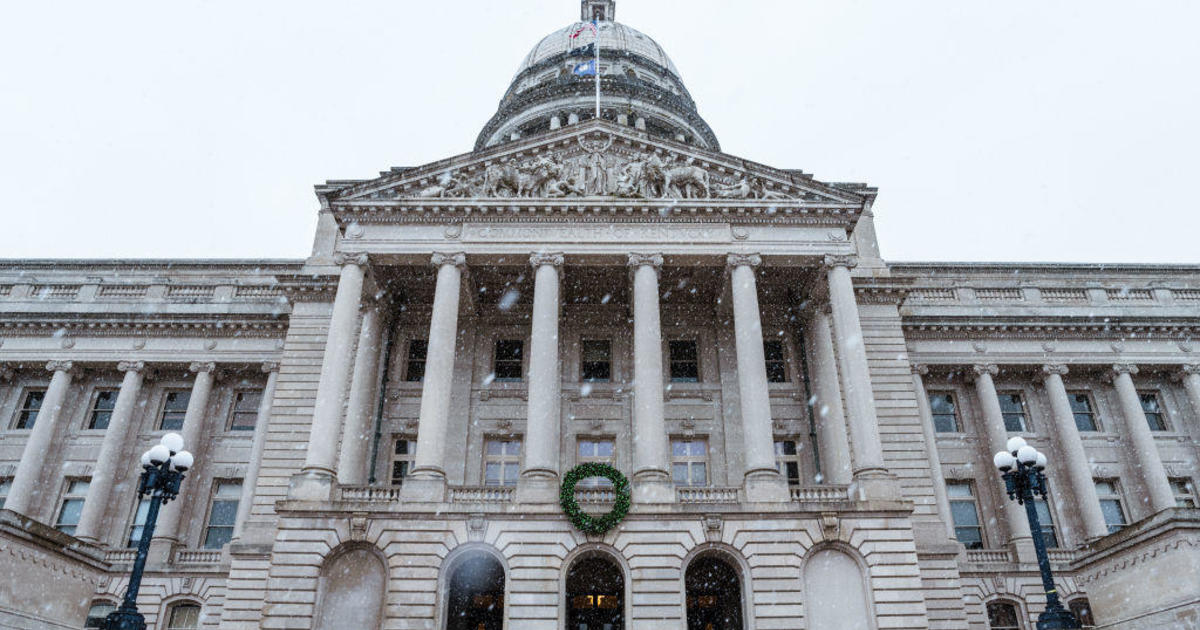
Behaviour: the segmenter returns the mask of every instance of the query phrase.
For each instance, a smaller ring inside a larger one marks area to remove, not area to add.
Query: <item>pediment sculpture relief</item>
[[[434,198],[541,198],[602,197],[652,199],[757,199],[761,200],[822,199],[819,195],[797,190],[784,191],[787,186],[768,181],[751,173],[718,172],[702,167],[683,157],[657,154],[626,154],[609,151],[611,141],[598,146],[581,141],[582,152],[538,156],[525,159],[503,158],[482,168],[449,170],[436,177],[434,184],[414,185],[399,192],[400,197]]]

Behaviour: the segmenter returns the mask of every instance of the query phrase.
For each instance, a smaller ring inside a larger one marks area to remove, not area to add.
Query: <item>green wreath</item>
[[[591,534],[603,534],[621,522],[627,514],[631,503],[629,480],[619,471],[606,463],[590,462],[578,465],[567,472],[563,479],[560,492],[560,503],[565,513],[578,530]],[[599,517],[593,517],[581,509],[575,497],[575,487],[580,480],[591,477],[603,477],[612,481],[615,498],[614,507],[609,513]]]

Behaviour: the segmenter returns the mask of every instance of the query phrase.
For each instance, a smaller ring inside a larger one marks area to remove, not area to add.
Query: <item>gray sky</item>
[[[845,0],[805,1],[619,0],[617,17],[663,44],[726,152],[783,168],[799,168],[827,181],[866,181],[880,188],[877,226],[886,259],[1200,263],[1195,182],[1200,163],[1199,3],[1191,0],[1032,2]],[[416,165],[469,151],[525,54],[542,36],[578,18],[577,0],[470,0],[430,2],[195,1],[97,2],[7,2],[0,18],[0,183],[5,191],[0,257],[301,257],[308,253],[317,208],[312,186],[327,179],[368,178],[391,166]]]

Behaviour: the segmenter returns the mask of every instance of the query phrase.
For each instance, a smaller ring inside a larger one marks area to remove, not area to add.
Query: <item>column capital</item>
[[[434,252],[431,257],[431,264],[438,267],[449,265],[463,269],[466,265],[466,254],[462,252]]]
[[[353,264],[359,266],[366,266],[368,262],[368,255],[364,253],[335,252],[332,257],[334,264],[341,265]]]
[[[645,266],[648,265],[657,268],[661,268],[663,264],[663,255],[655,253],[650,254],[644,253],[629,253],[627,259],[627,265],[633,267]]]
[[[196,373],[212,373],[216,371],[216,362],[192,362],[189,366],[189,371]]]
[[[261,371],[268,374],[278,372],[280,368],[280,363],[277,361],[266,361],[261,364]]]
[[[915,375],[924,376],[929,373],[929,369],[927,365],[916,363],[910,363],[910,367],[911,373]]]
[[[143,361],[120,361],[117,366],[118,370],[122,372],[131,372],[142,373],[146,368],[146,363]]]
[[[973,372],[978,376],[982,376],[986,374],[990,376],[996,376],[1000,370],[996,364],[976,364],[972,366]]]
[[[1188,364],[1181,366],[1181,373],[1184,375],[1200,374],[1200,364]]]
[[[830,254],[824,255],[823,264],[826,268],[843,267],[850,269],[858,265],[858,256],[851,254],[838,255]]]
[[[762,264],[762,260],[761,255],[754,253],[732,253],[727,255],[726,264],[727,269],[730,269],[741,266],[748,266],[755,268]]]
[[[4,364],[0,364],[0,381],[7,381],[11,380],[14,374],[14,370],[9,366]]]
[[[53,372],[64,372],[71,373],[74,369],[74,362],[69,360],[53,360],[47,362],[46,367],[47,370]]]
[[[1114,375],[1126,374],[1133,375],[1137,375],[1139,371],[1138,367],[1133,364],[1114,364],[1111,369]]]
[[[1048,376],[1051,375],[1065,376],[1069,373],[1069,369],[1066,365],[1060,364],[1044,364],[1041,369],[1044,375]]]
[[[530,264],[536,268],[545,265],[550,265],[560,269],[564,264],[564,254],[561,252],[535,252],[530,255]]]

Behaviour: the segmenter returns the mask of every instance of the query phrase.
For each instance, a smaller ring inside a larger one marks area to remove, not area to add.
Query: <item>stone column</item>
[[[441,501],[445,498],[446,478],[444,467],[445,445],[450,410],[454,367],[457,343],[457,331],[462,274],[466,263],[465,253],[444,254],[435,252],[431,260],[438,269],[428,340],[426,364],[419,415],[417,451],[413,470],[403,485],[403,491],[410,500]]]
[[[535,281],[529,365],[527,418],[524,463],[517,491],[518,500],[522,502],[556,503],[558,496],[559,462],[561,428],[561,379],[559,349],[560,275],[564,260],[563,253],[535,253],[530,256],[530,264],[534,267]]]
[[[634,397],[633,420],[634,452],[633,501],[641,503],[669,503],[675,501],[675,493],[668,470],[667,439],[665,424],[663,395],[664,381],[658,282],[663,259],[660,254],[629,254],[628,265],[633,268],[634,344]]]
[[[382,332],[382,318],[379,304],[371,304],[363,309],[351,384],[345,415],[337,472],[338,484],[351,486],[365,485],[368,480],[367,462],[373,437],[373,412],[377,398],[379,381],[379,361]]]
[[[922,432],[927,447],[928,457],[938,517],[943,521],[948,537],[952,540],[956,538],[953,520],[940,458],[928,395],[922,377],[928,373],[928,367],[914,363],[911,367],[913,384],[922,426]]]
[[[1152,514],[1175,506],[1175,499],[1153,435],[1141,405],[1140,397],[1132,380],[1132,375],[1137,374],[1138,369],[1135,365],[1125,364],[1115,364],[1113,368],[1113,382],[1118,394],[1128,437],[1141,478],[1146,497],[1144,503],[1150,507]]]
[[[972,366],[976,377],[974,383],[978,400],[983,412],[983,443],[986,449],[985,469],[989,483],[993,481],[1002,485],[998,472],[992,477],[994,469],[991,464],[992,456],[997,452],[1006,451],[1009,434],[1004,423],[1003,416],[993,378],[999,371],[997,365],[986,364]],[[1009,535],[1009,543],[1016,541],[1032,541],[1032,536],[1024,508],[1015,501],[1010,501],[1001,488],[1000,498],[1003,505],[1004,517]]]
[[[120,362],[117,368],[125,373],[98,455],[91,481],[76,531],[76,537],[98,544],[105,511],[109,508],[113,486],[118,478],[137,475],[140,471],[137,464],[121,459],[122,452],[142,385],[145,362]]]
[[[216,371],[216,365],[212,362],[194,362],[188,367],[195,375],[180,435],[184,438],[184,448],[194,454],[198,463],[196,469],[202,469],[204,465],[204,452],[203,443],[208,405]],[[191,483],[191,492],[181,492],[180,498],[163,506],[153,540],[174,543],[180,542],[178,535],[179,523],[189,501],[183,497],[195,498],[208,495],[206,489],[197,490],[195,485],[199,478],[194,469],[184,484]],[[155,554],[159,558],[165,560],[166,556]],[[166,553],[164,548],[160,553]]]
[[[780,475],[775,462],[773,428],[766,371],[761,320],[756,286],[755,267],[761,265],[761,256],[754,254],[730,254],[727,258],[734,316],[735,342],[740,405],[743,433],[743,454],[745,465],[744,481],[747,500],[752,502],[775,501],[783,502],[791,501],[786,480]]]
[[[1063,461],[1047,469],[1052,474],[1061,471],[1066,477],[1072,490],[1075,508],[1083,524],[1083,542],[1102,537],[1109,533],[1101,510],[1091,469],[1062,378],[1069,371],[1065,365],[1050,364],[1042,367],[1045,388],[1050,401],[1058,449],[1063,457]]]
[[[334,481],[344,405],[352,371],[355,344],[359,329],[360,310],[364,278],[364,269],[368,261],[366,254],[349,255],[338,253],[334,255],[334,262],[341,265],[341,272],[328,329],[314,407],[306,456],[301,472],[292,479],[288,497],[295,499],[325,500],[330,498]]]
[[[234,540],[239,539],[250,516],[267,435],[271,411],[279,374],[279,362],[264,362],[261,368],[268,376],[257,412],[254,434],[252,440],[250,458],[245,476],[242,483],[242,493],[240,498],[233,536]]]
[[[834,337],[850,438],[854,480],[858,483],[862,497],[875,495],[879,498],[891,498],[899,489],[893,484],[880,485],[871,480],[890,479],[884,463],[873,391],[864,340],[850,270],[857,262],[854,256],[825,256]]]
[[[825,483],[843,485],[851,484],[852,478],[852,468],[846,422],[843,405],[829,313],[823,308],[818,307],[813,313],[811,319],[811,338],[813,347],[816,400],[814,407],[818,422],[818,437],[822,467],[821,472]]]
[[[46,369],[54,373],[43,399],[42,406],[31,430],[15,473],[4,508],[32,518],[37,515],[29,513],[35,506],[34,502],[38,497],[42,472],[48,466],[58,467],[53,461],[47,461],[50,453],[56,452],[51,446],[71,382],[74,365],[71,361],[51,361],[46,364]]]
[[[1180,377],[1185,387],[1188,398],[1192,408],[1193,416],[1192,414],[1193,422],[1200,420],[1200,364],[1192,364],[1183,366]]]

